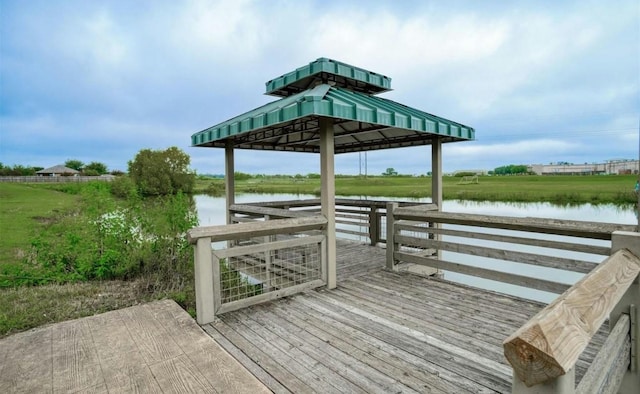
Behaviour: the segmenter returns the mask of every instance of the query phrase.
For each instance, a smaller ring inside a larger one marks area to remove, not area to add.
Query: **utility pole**
[[[638,131],[638,165],[637,182],[639,182],[640,184],[640,118],[639,116]],[[637,213],[636,211],[638,223],[637,227],[637,231],[640,232],[640,190],[638,190],[637,192],[636,190],[637,200]]]
[[[367,154],[367,151],[365,151],[364,154],[365,170],[365,179],[367,178],[368,172]]]

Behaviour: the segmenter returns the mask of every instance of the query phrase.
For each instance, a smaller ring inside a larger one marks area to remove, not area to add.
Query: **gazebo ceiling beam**
[[[364,148],[360,150],[382,149],[387,148],[398,147],[413,146],[426,145],[431,143],[431,140],[425,140],[423,135],[414,135],[416,136],[411,136],[377,139],[379,140],[372,140],[349,144],[340,144],[336,146],[336,152],[354,152],[359,150],[359,148]]]
[[[351,131],[347,131],[339,133],[335,133],[335,138],[354,136],[362,133],[375,132],[381,132],[379,131],[391,128],[388,126],[373,126],[367,128]],[[319,142],[319,134],[315,139],[311,139],[303,141],[299,141],[295,143],[292,143],[293,145],[314,142]],[[385,139],[384,134],[380,133]],[[345,131],[347,129],[341,128]]]
[[[249,142],[256,142],[264,140],[276,138],[291,133],[313,130],[318,130],[318,123],[317,119],[312,118],[301,121],[295,122],[278,127],[267,128],[262,130],[253,132],[234,138],[234,143],[239,144]]]

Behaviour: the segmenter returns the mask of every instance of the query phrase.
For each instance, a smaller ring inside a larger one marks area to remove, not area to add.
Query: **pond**
[[[443,204],[443,211],[503,216],[524,217],[534,217],[625,224],[637,224],[637,217],[634,207],[621,207],[613,205],[596,205],[586,204],[574,206],[559,206],[548,203],[516,203],[446,200]],[[523,264],[507,263],[497,260],[445,252],[443,258],[465,264],[537,277],[572,284],[581,278],[580,274]],[[446,279],[474,286],[545,302],[549,302],[555,298],[555,294],[451,272],[445,272]],[[196,195],[195,200],[200,226],[220,225],[225,223],[225,197],[213,197],[205,195]],[[286,194],[258,194],[248,193],[236,195],[236,203],[306,199],[317,198],[312,195]],[[602,256],[589,255],[567,252],[561,257],[574,258],[597,262],[602,261]],[[430,202],[428,198],[415,199],[407,198],[375,197],[359,197],[363,199],[397,201]],[[540,234],[538,238],[545,239],[564,240],[561,236]],[[605,241],[584,240],[594,244],[608,245]],[[532,251],[526,246],[518,246],[519,251]],[[485,245],[490,246],[488,241],[481,241]],[[345,198],[357,199],[358,197],[350,196]],[[456,228],[452,225],[448,228]]]

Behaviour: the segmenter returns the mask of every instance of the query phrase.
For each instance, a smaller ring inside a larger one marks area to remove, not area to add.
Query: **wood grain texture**
[[[418,256],[414,254],[404,253],[399,252],[393,254],[397,260],[444,270],[487,279],[550,292],[560,294],[568,289],[569,285],[565,284],[507,272],[483,268],[449,261]]]
[[[333,290],[310,291],[279,300],[220,315],[219,321],[205,326],[206,330],[256,376],[274,392],[419,392],[448,393],[509,393],[511,386],[511,370],[502,353],[502,340],[524,324],[542,308],[542,304],[433,278],[427,278],[384,270],[386,253],[384,249],[351,242],[338,241],[338,287]],[[604,332],[600,331],[576,364],[576,380],[583,376],[604,339]]]
[[[616,393],[621,383],[622,377],[629,365],[630,359],[630,349],[631,347],[629,334],[630,324],[630,320],[628,315],[623,315],[616,324],[600,351],[592,363],[589,369],[577,387],[576,392],[580,394],[591,394],[609,392]]]
[[[419,226],[414,224],[408,224],[409,222],[396,225],[396,229],[422,233],[433,234],[447,235],[464,238],[493,241],[511,244],[516,244],[547,248],[594,254],[605,256],[609,256],[612,248],[603,246],[571,242],[564,242],[534,238],[519,237],[500,234],[493,234],[482,232],[467,231]]]
[[[471,214],[417,210],[410,207],[401,207],[394,211],[397,220],[422,221],[465,225],[481,227],[494,228],[563,235],[589,238],[610,240],[613,231],[635,231],[635,226],[609,223],[589,222],[569,220],[535,218],[509,217]]]
[[[313,216],[311,217],[306,217],[287,219],[279,219],[266,222],[250,222],[231,225],[225,225],[198,227],[189,230],[187,234],[188,239],[191,244],[195,244],[198,238],[211,237],[212,242],[232,240],[238,240],[269,235],[292,233],[318,229],[322,229],[327,225],[327,220],[320,216]]]
[[[190,316],[173,301],[164,300],[89,317],[65,322],[13,335],[0,340],[0,349],[3,353],[0,378],[0,393],[36,392],[135,393],[182,392],[266,393],[270,391],[199,327]]]
[[[267,215],[272,218],[293,218],[314,216],[314,214],[307,212],[303,211],[274,208],[267,207],[255,205],[238,204],[234,204],[230,206],[230,211],[233,213],[247,214],[251,214],[261,216]]]
[[[516,251],[502,248],[493,248],[454,242],[448,242],[402,235],[395,235],[394,239],[403,245],[418,246],[424,248],[432,248],[457,253],[502,260],[564,270],[581,273],[587,273],[597,266],[597,263],[587,261],[540,254]]]
[[[640,272],[640,259],[626,250],[620,250],[606,260],[516,331],[504,341],[504,354],[512,366],[516,375],[528,386],[544,382],[561,375],[573,367],[586,346]]]

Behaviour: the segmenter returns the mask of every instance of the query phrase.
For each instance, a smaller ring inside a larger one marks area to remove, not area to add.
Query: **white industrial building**
[[[616,159],[614,160],[609,160],[603,163],[579,164],[562,163],[548,164],[537,164],[528,166],[529,171],[539,175],[580,175],[603,174],[611,175],[618,174],[639,174],[639,160],[628,160]]]

